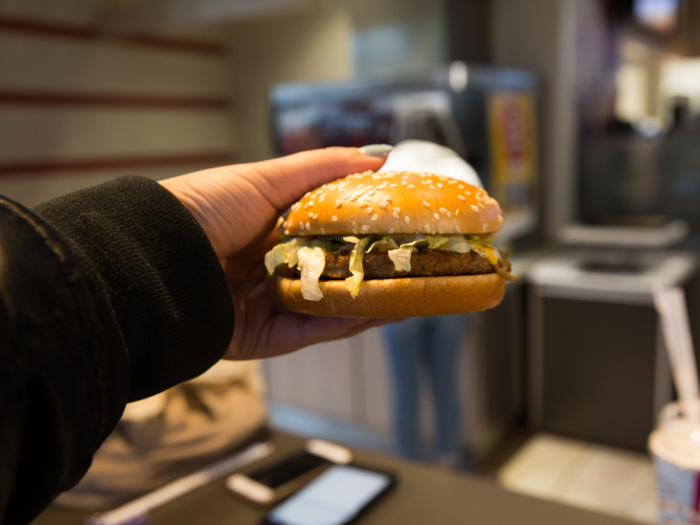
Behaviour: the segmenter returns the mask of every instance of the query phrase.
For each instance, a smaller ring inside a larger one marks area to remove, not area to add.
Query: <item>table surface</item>
[[[535,525],[552,524],[583,525],[633,525],[635,522],[591,512],[511,492],[502,488],[493,480],[457,473],[427,465],[355,450],[355,463],[394,472],[398,479],[397,486],[359,521],[360,525],[397,524],[405,525],[446,524],[476,524],[480,525],[501,524]],[[226,488],[222,479],[184,496],[178,500],[150,513],[148,517],[151,525],[182,525],[189,524],[226,525],[253,525],[259,523],[268,509],[255,507],[232,495]],[[39,516],[31,525],[81,525],[88,513],[51,508]],[[269,457],[255,464],[255,468],[300,448],[304,440],[286,434],[274,433],[275,452]]]

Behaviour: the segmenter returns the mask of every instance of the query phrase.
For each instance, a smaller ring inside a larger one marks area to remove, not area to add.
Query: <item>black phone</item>
[[[352,465],[333,465],[307,485],[273,509],[262,521],[260,525],[346,525],[352,523],[395,486],[397,480],[393,474]]]
[[[347,448],[321,440],[315,439],[306,442],[304,449],[283,458],[276,463],[268,465],[249,474],[238,473],[229,477],[226,483],[229,490],[257,504],[268,505],[276,502],[286,497],[302,487],[333,464],[345,464],[350,462],[352,458],[352,452]]]

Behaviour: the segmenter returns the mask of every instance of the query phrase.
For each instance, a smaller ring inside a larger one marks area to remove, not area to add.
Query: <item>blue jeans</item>
[[[464,315],[446,316],[408,319],[402,322],[385,326],[384,331],[394,383],[394,431],[399,452],[405,458],[422,459],[419,423],[419,377],[425,374],[429,377],[434,398],[436,427],[434,446],[434,452],[437,459],[452,459],[457,457],[460,451],[460,414],[456,375],[456,368],[461,336],[469,319]]]

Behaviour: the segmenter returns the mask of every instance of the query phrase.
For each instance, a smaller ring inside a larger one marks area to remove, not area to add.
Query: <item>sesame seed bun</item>
[[[333,281],[320,281],[319,285],[324,297],[318,301],[309,301],[302,298],[300,279],[278,278],[277,285],[278,294],[284,307],[293,312],[318,316],[370,318],[436,316],[485,310],[497,306],[503,299],[505,292],[505,282],[496,273],[475,275],[403,278],[362,281],[359,294],[354,300],[341,280]]]
[[[307,194],[294,205],[280,229],[286,236],[313,235],[391,234],[478,234],[491,233],[500,230],[503,224],[502,212],[497,202],[482,189],[452,178],[427,173],[387,172],[370,172],[352,175],[325,185]]]

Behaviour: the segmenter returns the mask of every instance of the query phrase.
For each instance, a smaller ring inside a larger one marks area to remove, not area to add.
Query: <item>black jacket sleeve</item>
[[[118,422],[126,402],[147,397],[202,373],[223,356],[233,334],[234,313],[225,277],[209,241],[193,217],[174,196],[157,183],[142,177],[126,177],[45,203],[32,211],[0,196],[0,521],[3,525],[28,523],[59,494],[76,484],[88,468],[94,453]]]

